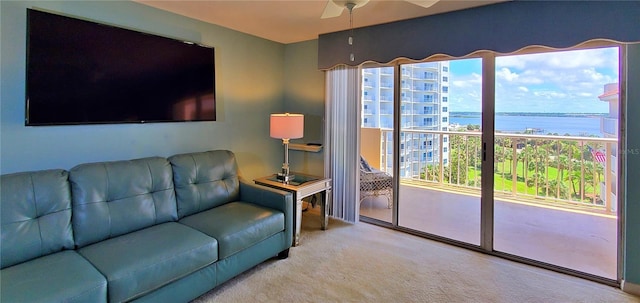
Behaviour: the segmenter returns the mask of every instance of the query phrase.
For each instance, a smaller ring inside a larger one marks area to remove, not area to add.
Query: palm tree
[[[534,157],[535,152],[532,146],[531,146],[527,143],[526,147],[520,151],[519,158],[523,159],[522,160],[522,168],[523,180],[527,180],[529,168],[529,164],[530,160]]]
[[[467,152],[466,136],[452,136],[452,139],[450,136],[450,160],[448,165],[444,169],[444,179],[451,184],[466,184],[468,167],[467,165],[468,161],[467,160],[468,157]]]
[[[433,164],[429,164],[423,169],[425,170],[421,175],[421,179],[429,181],[432,181],[439,182],[439,166],[438,164],[434,165]]]
[[[506,149],[507,148],[511,148],[512,146],[512,140],[509,138],[505,138],[503,142],[502,148],[504,151],[504,156],[505,161],[503,163],[503,167],[502,172],[504,178],[505,172],[506,174],[504,167],[505,163],[508,161],[511,163],[513,156],[511,151]],[[509,165],[509,170],[508,174],[511,174],[511,166],[513,165]]]

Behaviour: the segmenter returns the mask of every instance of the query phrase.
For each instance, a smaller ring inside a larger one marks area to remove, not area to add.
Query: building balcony
[[[495,198],[495,239],[510,243],[509,247],[496,245],[496,250],[507,250],[511,254],[517,255],[611,279],[616,279],[617,253],[617,218],[613,215],[608,215],[586,212],[569,208],[557,208],[544,205],[539,205],[500,196]],[[422,183],[417,184],[401,178],[400,187],[399,226],[419,232],[423,232],[468,243],[479,244],[480,230],[480,199],[479,192],[469,192],[459,189],[429,185]],[[360,202],[360,215],[366,217],[387,222],[392,222],[392,210],[387,207],[386,197],[369,197]]]
[[[494,250],[499,251],[612,279],[617,279],[617,205],[615,165],[617,138],[576,137],[495,133],[494,149],[493,187],[494,207]],[[402,129],[401,134],[403,142],[429,139],[434,143],[428,150],[432,156],[405,157],[400,167],[397,223],[401,227],[480,246],[480,201],[482,180],[481,167],[482,147],[479,132],[452,132]],[[362,128],[361,154],[367,159],[380,159],[380,161],[370,160],[370,164],[393,175],[392,129]],[[386,197],[368,197],[360,203],[360,215],[390,223],[393,219],[392,209],[387,208]],[[593,156],[598,151],[604,156]]]
[[[596,212],[613,213],[615,209],[608,192],[600,192],[600,182],[607,188],[611,188],[609,183],[615,176],[612,172],[618,171],[612,167],[617,162],[609,161],[617,156],[612,153],[618,140],[614,138],[575,137],[522,134],[510,134],[496,133],[494,145],[494,183],[495,191],[507,194],[516,199],[533,199],[542,203],[554,203],[584,207]],[[418,163],[419,171],[413,172],[409,175],[421,175],[421,179],[411,181],[479,189],[481,178],[481,162],[482,151],[479,132],[462,132],[413,129],[416,127],[433,127],[438,125],[426,123],[403,123],[401,134],[403,140],[427,140],[419,138],[430,138],[440,149],[433,151],[440,154],[439,159],[444,159],[443,154],[448,153],[452,162],[457,157],[465,162],[455,164],[462,167],[460,171],[465,178],[452,176],[457,171],[441,163],[424,162]],[[374,142],[362,142],[362,146],[381,146],[382,138],[392,138],[392,131],[388,129],[380,129],[381,136]],[[393,160],[392,154],[379,151],[383,162],[380,166],[385,167]],[[594,157],[589,148],[602,154],[605,157]],[[393,142],[385,142],[392,146]],[[445,136],[448,141],[443,143]]]
[[[428,93],[437,93],[438,91],[437,87],[430,87],[414,86],[412,89],[412,91]]]

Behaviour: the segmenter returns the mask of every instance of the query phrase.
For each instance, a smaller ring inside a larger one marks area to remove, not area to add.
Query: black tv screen
[[[214,82],[215,84],[214,48],[197,44],[54,14],[28,9],[27,14],[26,108],[25,124],[30,126],[45,125],[168,122],[181,121],[215,121],[216,115]]]

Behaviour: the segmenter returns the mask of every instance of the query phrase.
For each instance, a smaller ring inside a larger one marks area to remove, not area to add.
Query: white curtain
[[[357,222],[359,217],[358,199],[359,191],[358,181],[359,173],[358,166],[359,162],[359,137],[360,115],[359,97],[360,93],[359,76],[359,69],[355,67],[338,66],[326,72],[325,129],[325,176],[332,178],[333,184],[332,199],[333,203],[331,215],[349,222]]]

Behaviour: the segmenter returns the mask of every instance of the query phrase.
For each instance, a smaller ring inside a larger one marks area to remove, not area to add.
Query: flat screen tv
[[[54,125],[198,121],[215,121],[216,116],[215,101],[215,81],[214,48],[112,26],[49,13],[36,10],[28,9],[27,14],[26,99],[26,117],[25,122],[26,126]]]

